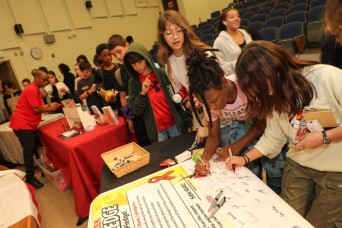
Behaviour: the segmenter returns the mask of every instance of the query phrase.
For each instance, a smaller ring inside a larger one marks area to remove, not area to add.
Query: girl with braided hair
[[[234,155],[242,155],[251,149],[258,139],[263,134],[266,124],[265,119],[247,119],[246,113],[247,99],[244,93],[239,86],[236,75],[234,74],[226,76],[214,56],[208,56],[206,52],[195,48],[189,55],[186,62],[188,68],[190,100],[192,107],[194,103],[193,95],[205,106],[205,113],[208,123],[209,134],[204,148],[203,159],[206,164],[206,167],[200,162],[196,164],[196,171],[202,175],[207,175],[210,168],[209,161],[216,152],[220,157],[215,160],[218,162],[223,161],[228,157],[230,148]],[[282,156],[280,155],[271,161],[268,159],[262,162],[263,167],[270,173],[274,175],[268,175],[268,184],[275,192],[280,193],[281,178]],[[257,160],[248,164],[248,168],[256,175],[261,176],[261,162]],[[225,127],[220,129],[220,117],[231,120],[231,124]],[[201,124],[206,121],[200,121],[196,113],[196,117]],[[216,150],[220,146],[220,150]]]

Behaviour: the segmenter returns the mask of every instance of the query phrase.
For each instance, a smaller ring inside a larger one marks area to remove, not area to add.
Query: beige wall
[[[220,10],[227,7],[232,1],[232,0],[226,1],[228,0],[178,0],[178,3],[180,11],[188,20],[191,25],[200,23],[200,21],[203,22],[210,18],[213,11]]]
[[[141,43],[150,49],[156,39],[156,24],[159,11],[163,11],[161,1],[157,1],[157,6],[151,7],[139,8],[134,4],[133,11],[135,15],[126,15],[114,17],[109,16],[110,13],[106,10],[106,16],[92,18],[91,12],[84,12],[85,8],[84,1],[79,0],[80,4],[80,12],[86,15],[85,19],[90,20],[90,27],[76,29],[72,26],[66,30],[52,32],[55,36],[56,42],[52,44],[45,44],[43,37],[46,33],[50,33],[49,24],[44,16],[43,12],[41,7],[37,7],[40,15],[36,18],[33,18],[33,12],[22,10],[26,14],[26,18],[40,20],[42,25],[43,33],[33,34],[26,34],[25,25],[24,27],[25,34],[21,37],[16,35],[13,28],[14,24],[19,23],[16,19],[11,10],[13,5],[20,8],[20,3],[27,0],[0,0],[0,13],[3,11],[1,19],[6,18],[4,26],[0,26],[1,32],[0,39],[0,43],[9,43],[9,47],[0,46],[0,61],[10,60],[19,83],[25,78],[33,79],[29,72],[34,68],[41,66],[45,66],[50,70],[54,70],[60,79],[61,76],[56,65],[63,62],[72,68],[76,61],[76,57],[80,54],[85,54],[91,62],[95,51],[96,45],[102,42],[106,42],[109,36],[115,33],[123,34],[123,36],[132,35],[136,41]],[[198,24],[198,17],[203,21],[209,18],[212,11],[226,7],[229,2],[222,0],[178,0],[178,4],[181,12],[186,16],[191,24]],[[30,54],[30,50],[34,47],[40,47],[43,52],[43,58],[39,60],[33,59]],[[97,4],[99,8],[107,8],[106,0],[94,0],[93,7]],[[37,5],[48,2],[46,0],[29,0]],[[69,1],[76,1],[74,0],[53,0],[64,4]],[[61,26],[58,20],[51,24],[56,27]],[[26,27],[32,26],[31,31],[34,27],[34,23],[30,23]],[[66,19],[72,24],[70,17]],[[78,12],[68,12],[73,14]],[[115,1],[120,3],[120,0]],[[29,22],[25,21],[26,25]]]

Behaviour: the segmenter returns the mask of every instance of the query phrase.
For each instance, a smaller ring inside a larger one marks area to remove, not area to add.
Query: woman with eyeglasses
[[[47,112],[53,112],[59,107],[59,103],[44,104],[39,88],[42,88],[47,85],[48,81],[48,76],[46,72],[39,70],[35,69],[31,72],[34,77],[34,81],[23,90],[20,96],[16,106],[12,115],[10,119],[10,126],[19,140],[23,149],[24,162],[26,171],[26,182],[30,184],[36,188],[40,188],[45,186],[35,178],[34,173],[34,162],[33,155],[37,152],[37,148],[40,144],[38,133],[38,126],[41,120],[41,114]]]
[[[161,14],[158,21],[158,58],[165,66],[167,75],[171,82],[174,89],[175,93],[181,94],[182,100],[182,105],[188,109],[191,109],[191,105],[189,101],[188,90],[189,92],[189,78],[188,80],[185,61],[190,52],[196,48],[203,50],[212,49],[212,48],[201,41],[197,36],[187,21],[178,11],[169,10],[162,14]],[[231,74],[225,69],[230,69],[232,66],[226,66],[227,64],[223,62],[220,62],[220,66],[222,67],[226,74]],[[199,138],[198,143],[202,140],[207,133],[204,128]],[[196,108],[199,109],[203,105],[196,101]],[[195,127],[201,126],[195,121]]]

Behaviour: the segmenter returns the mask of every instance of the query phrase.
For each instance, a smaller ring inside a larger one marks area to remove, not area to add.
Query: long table
[[[211,174],[205,177],[197,176],[192,179],[186,177],[194,171],[195,164],[191,159],[180,164],[164,169],[159,168],[159,163],[167,158],[171,158],[190,147],[194,139],[194,135],[186,134],[145,148],[150,154],[150,164],[117,179],[107,167],[103,166],[103,170],[100,189],[102,193],[91,203],[88,227],[92,228],[113,225],[119,225],[127,227],[245,227],[313,227],[246,167],[237,167],[235,173],[231,170],[227,170],[224,162],[216,163],[211,161]],[[220,191],[223,192],[216,205],[217,212],[209,211],[209,207]]]
[[[82,133],[83,134],[64,140],[60,139],[57,135],[61,135],[64,131],[62,124],[67,122],[65,118],[64,118],[43,126],[39,130],[41,140],[46,149],[47,154],[56,168],[61,169],[63,175],[68,185],[70,185],[74,191],[75,208],[78,216],[82,218],[88,216],[89,210],[89,206],[92,200],[98,195],[103,161],[100,155],[105,152],[128,143],[131,141],[131,137],[127,127],[123,118],[119,117],[119,125],[114,125],[96,126],[94,130]]]
[[[15,135],[13,131],[9,126],[10,122],[6,122],[6,123],[0,125],[0,151],[3,155],[5,159],[6,160],[13,163],[24,164],[23,154],[22,152],[22,148],[18,138]],[[43,114],[42,116],[42,120],[38,127],[40,127],[46,124],[50,123],[59,119],[64,118],[64,115],[60,113],[56,114]]]
[[[127,174],[121,178],[117,178],[109,169],[106,164],[103,165],[102,170],[101,182],[100,189],[100,193],[111,190],[118,187],[131,182],[155,172],[160,171],[166,167],[160,167],[160,163],[166,159],[174,159],[176,155],[177,155],[191,147],[192,143],[194,142],[195,136],[195,132],[191,132],[182,135],[162,142],[156,143],[144,148],[150,153],[150,163],[147,165],[132,172]]]

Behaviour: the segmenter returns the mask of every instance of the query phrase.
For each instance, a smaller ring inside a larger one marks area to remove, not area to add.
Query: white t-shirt
[[[62,98],[65,94],[69,92],[69,88],[62,82],[57,82],[56,85],[57,91],[58,89],[59,98]],[[51,98],[52,91],[53,89],[52,90],[52,86],[53,85],[49,84],[44,87],[44,88],[48,93]],[[66,90],[66,92],[64,93],[59,90],[63,88],[67,89]]]
[[[185,87],[188,92],[189,90],[189,79],[187,75],[186,67],[185,60],[186,62],[185,55],[179,56],[179,57],[172,54],[169,59],[171,68],[172,76],[168,75],[171,80],[172,85],[176,93],[178,91],[183,87]]]

